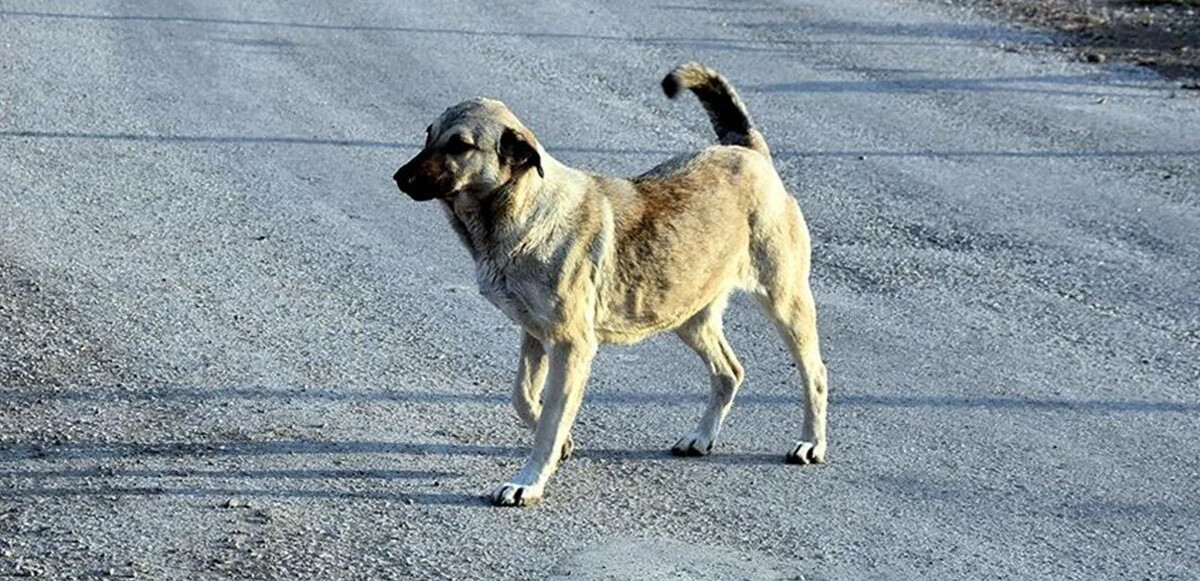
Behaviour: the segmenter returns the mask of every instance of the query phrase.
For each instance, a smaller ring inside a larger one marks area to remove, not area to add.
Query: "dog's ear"
[[[541,162],[541,158],[532,135],[527,129],[517,130],[506,126],[499,142],[499,155],[514,167],[535,167],[539,176],[544,178],[544,172]]]

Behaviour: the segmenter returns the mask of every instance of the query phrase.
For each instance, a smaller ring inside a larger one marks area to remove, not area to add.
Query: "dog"
[[[819,349],[814,298],[810,289],[810,237],[801,211],[777,174],[769,148],[728,79],[698,62],[677,66],[661,83],[669,99],[689,89],[704,106],[720,144],[673,158],[632,179],[605,177],[568,167],[549,155],[531,131],[501,102],[479,97],[448,108],[427,129],[425,147],[392,176],[401,191],[417,201],[437,200],[475,263],[479,292],[524,330],[512,400],[517,415],[534,433],[531,454],[520,471],[490,494],[493,505],[524,506],[542,499],[548,479],[574,448],[570,433],[599,344],[631,344],[657,333],[672,331],[703,359],[710,372],[711,395],[700,423],[672,446],[675,455],[702,456],[710,453],[745,374],[722,332],[722,314],[732,290],[741,289],[754,296],[777,327],[800,371],[806,401],[802,440],[785,455],[787,463],[822,464],[826,456],[827,373]]]

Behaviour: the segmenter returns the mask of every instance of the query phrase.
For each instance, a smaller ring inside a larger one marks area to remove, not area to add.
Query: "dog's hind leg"
[[[774,231],[775,235],[760,238],[753,253],[759,286],[754,293],[786,344],[800,373],[804,389],[805,407],[802,439],[785,456],[788,463],[803,464],[824,463],[827,449],[826,430],[826,414],[828,389],[827,372],[820,353],[815,304],[809,283],[810,260],[809,239],[803,218],[797,209],[790,209],[776,216],[786,220]]]
[[[721,317],[727,298],[723,296],[710,304],[676,330],[676,334],[699,355],[709,369],[711,392],[708,406],[698,425],[672,447],[671,452],[676,455],[687,456],[700,456],[708,454],[712,450],[724,419],[744,378],[744,371],[724,336]]]
[[[826,434],[827,372],[820,353],[814,300],[805,274],[792,289],[777,285],[773,289],[768,285],[768,295],[758,297],[765,310],[774,323],[787,346],[798,368],[804,388],[805,406],[802,440],[793,447],[786,457],[788,463],[807,464],[824,462],[827,448]]]
[[[541,397],[546,379],[548,367],[548,358],[541,340],[524,332],[517,374],[513,385],[512,404],[518,417],[526,427],[532,431],[536,429],[541,410]],[[569,434],[560,454],[560,460],[567,460],[574,450],[573,440]]]

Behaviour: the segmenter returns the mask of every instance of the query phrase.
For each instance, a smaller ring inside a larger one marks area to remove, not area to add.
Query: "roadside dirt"
[[[1063,33],[1063,45],[1081,59],[1090,62],[1124,61],[1151,68],[1168,78],[1180,80],[1184,88],[1200,89],[1200,0],[954,0],[965,4],[980,7],[994,14],[1027,25]]]

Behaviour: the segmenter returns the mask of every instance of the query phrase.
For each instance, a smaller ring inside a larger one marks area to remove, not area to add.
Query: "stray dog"
[[[826,456],[827,375],[819,350],[814,300],[809,287],[810,239],[802,214],[776,172],[768,147],[730,83],[719,73],[695,62],[676,67],[662,82],[664,92],[673,99],[683,88],[694,92],[706,110],[721,145],[671,159],[633,179],[605,177],[570,168],[549,156],[535,137],[501,101],[479,98],[450,107],[428,129],[424,148],[393,175],[399,189],[416,201],[440,200],[453,227],[475,262],[480,293],[524,329],[513,400],[517,415],[535,433],[531,454],[520,472],[492,492],[493,505],[529,505],[539,500],[552,473],[573,448],[570,434],[599,343],[631,344],[659,332],[672,331],[699,355],[710,371],[711,397],[699,424],[672,447],[674,455],[708,455],[745,374],[722,332],[722,314],[731,291],[738,288],[752,293],[776,326],[799,368],[806,401],[802,440],[785,456],[789,464],[823,463]]]

